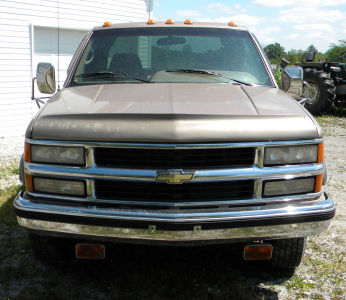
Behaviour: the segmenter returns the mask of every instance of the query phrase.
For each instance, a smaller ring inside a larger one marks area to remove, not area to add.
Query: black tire
[[[316,97],[312,103],[305,103],[305,107],[310,113],[314,115],[318,115],[328,111],[334,100],[336,96],[336,91],[333,80],[329,76],[326,72],[308,68],[304,70],[304,80],[313,86],[318,87],[318,92]]]
[[[19,178],[20,182],[24,185],[25,183],[24,168],[24,155],[22,155],[20,160],[19,167]]]
[[[304,254],[305,247],[306,243],[306,237],[300,237],[302,238],[297,238],[277,240],[273,240],[269,242],[273,247],[272,259],[270,261],[271,266],[275,268],[284,269],[288,271],[294,270],[300,263]]]
[[[39,235],[31,233],[29,233],[29,238],[32,250],[36,258],[45,263],[53,264],[57,264],[66,263],[74,259],[74,244],[72,240],[67,239],[48,236]]]

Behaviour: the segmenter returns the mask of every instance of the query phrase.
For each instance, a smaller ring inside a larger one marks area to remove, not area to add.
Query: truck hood
[[[156,83],[150,84],[142,83],[136,84],[119,84],[94,85],[65,88],[54,95],[47,103],[36,117],[26,135],[35,139],[93,141],[144,142],[204,142],[259,141],[304,139],[312,139],[320,137],[319,129],[309,114],[294,100],[276,88],[227,84],[199,83]]]

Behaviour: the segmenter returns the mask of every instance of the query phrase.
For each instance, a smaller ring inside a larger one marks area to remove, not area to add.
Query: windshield
[[[189,28],[171,27],[169,28],[149,28],[113,29],[97,31],[93,33],[76,68],[70,84],[75,85],[105,83],[142,82],[146,83],[167,82],[181,83],[186,82],[205,82],[213,83],[218,82],[253,85],[272,85],[272,82],[255,45],[248,31],[214,28]]]

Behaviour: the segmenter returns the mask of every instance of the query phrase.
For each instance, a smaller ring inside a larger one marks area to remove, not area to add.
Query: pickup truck
[[[302,91],[302,70],[298,67],[287,67],[284,71],[283,82],[286,93],[277,86],[268,60],[255,36],[246,29],[236,26],[232,21],[228,24],[194,23],[189,20],[182,22],[156,22],[150,19],[147,23],[105,24],[94,29],[84,37],[71,62],[63,89],[56,91],[54,67],[46,62],[38,65],[36,78],[39,90],[52,96],[40,110],[27,128],[22,173],[26,186],[15,199],[14,206],[19,225],[28,230],[34,254],[41,260],[53,262],[68,259],[103,259],[108,243],[135,243],[186,246],[226,243],[242,244],[241,254],[245,260],[265,260],[269,267],[293,270],[299,265],[303,254],[307,236],[320,233],[328,227],[335,213],[335,204],[323,189],[326,177],[322,131],[314,118],[292,96],[298,96]]]

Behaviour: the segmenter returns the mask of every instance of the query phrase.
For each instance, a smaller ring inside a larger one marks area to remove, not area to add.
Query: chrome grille
[[[159,170],[172,169],[191,169],[195,170],[200,169],[211,169],[248,167],[254,164],[255,154],[255,147],[237,148],[222,148],[190,149],[147,149],[125,148],[116,148],[96,147],[94,150],[94,159],[97,167],[136,169],[155,169]]]
[[[240,200],[252,198],[254,193],[254,180],[228,181],[202,182],[193,182],[178,184],[171,184],[156,182],[139,182],[123,181],[101,180],[95,180],[95,194],[98,199],[115,200],[121,200],[145,202],[168,202],[172,203],[191,202],[219,201],[228,200]]]

